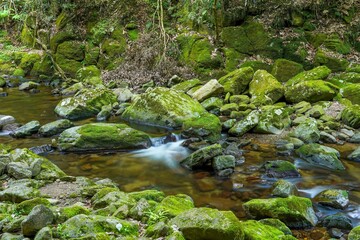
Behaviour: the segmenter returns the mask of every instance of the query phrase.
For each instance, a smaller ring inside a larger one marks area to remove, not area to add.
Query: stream
[[[311,166],[296,158],[287,156],[277,156],[274,145],[261,143],[253,138],[252,143],[244,148],[245,163],[236,167],[235,172],[230,178],[220,178],[208,171],[195,171],[191,172],[179,166],[179,161],[188,155],[191,151],[181,146],[182,141],[177,134],[175,142],[163,143],[163,139],[168,133],[162,129],[134,126],[133,127],[148,132],[152,137],[153,147],[143,150],[128,152],[106,153],[108,152],[79,154],[71,153],[51,152],[44,155],[69,175],[97,178],[109,178],[118,183],[121,190],[127,192],[148,189],[157,189],[169,194],[185,193],[192,197],[197,207],[204,206],[214,207],[224,210],[232,210],[240,219],[246,217],[241,204],[253,198],[267,198],[271,196],[272,184],[277,180],[263,177],[258,168],[266,161],[279,159],[294,162],[303,177],[289,180],[295,183],[298,188],[300,196],[313,197],[324,189],[337,188],[348,190],[351,203],[345,210],[335,210],[315,205],[319,216],[332,214],[336,211],[342,211],[352,218],[354,225],[358,224],[360,220],[360,191],[360,163],[347,161],[343,158],[356,148],[356,145],[347,143],[343,145],[328,145],[340,151],[346,171],[331,171]],[[42,125],[58,119],[53,110],[61,98],[52,95],[50,87],[40,86],[40,93],[34,94],[20,91],[16,88],[6,89],[10,96],[0,98],[0,114],[14,116],[18,123],[24,124],[32,120],[38,120]],[[0,131],[0,144],[8,144],[15,148],[33,147],[51,143],[51,138],[34,137],[22,139],[15,139]],[[76,125],[92,122],[97,122],[95,118],[75,122]],[[113,117],[107,122],[121,122],[120,117]]]

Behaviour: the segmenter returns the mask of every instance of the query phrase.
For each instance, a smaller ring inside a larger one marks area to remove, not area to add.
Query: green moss
[[[228,71],[232,71],[236,70],[239,66],[241,61],[246,57],[246,55],[238,52],[234,49],[230,48],[227,48],[223,49],[225,56],[225,69]]]
[[[25,73],[23,69],[19,68],[17,68],[13,73],[12,75],[14,76],[18,76],[23,77],[25,76]]]
[[[76,74],[76,79],[77,79],[81,81],[86,80],[84,79],[89,79],[93,77],[100,77],[101,75],[101,71],[94,65],[90,65],[92,66],[87,66],[80,69],[78,71]]]
[[[73,34],[69,32],[57,32],[50,40],[50,47],[52,52],[55,53],[56,53],[58,45],[66,41],[76,40],[76,36]]]
[[[56,54],[56,62],[65,73],[67,76],[72,77],[74,78],[79,69],[81,69],[83,65],[81,62],[72,59],[68,59],[64,57],[64,56],[60,54]]]
[[[132,41],[136,41],[139,37],[139,30],[137,29],[131,29],[133,30],[128,30],[127,34],[128,34],[129,39]]]
[[[337,34],[333,34],[329,36],[328,36],[324,42],[323,44],[326,48],[338,53],[342,54],[346,54],[350,53],[351,49],[351,48],[350,44],[346,43],[343,42]]]
[[[49,205],[50,207],[50,203],[47,199],[41,198],[35,198],[33,199],[27,200],[22,202],[17,205],[15,211],[23,215],[28,215],[34,207],[41,204],[48,207]]]
[[[168,217],[174,217],[184,212],[193,208],[194,208],[194,203],[192,199],[188,196],[184,194],[176,194],[178,195],[165,197],[156,208],[155,211],[156,212],[162,211],[166,212]]]
[[[61,54],[64,58],[72,60],[81,61],[83,60],[85,56],[84,53],[84,46],[81,42],[75,41],[65,41],[58,45],[57,50],[57,55]]]
[[[315,64],[318,65],[324,65],[326,66],[334,72],[345,71],[349,63],[346,59],[340,57],[333,54],[329,51],[322,49],[318,49],[315,56]]]
[[[160,202],[165,198],[165,194],[163,192],[156,190],[143,190],[145,191],[135,192],[129,193],[129,195],[137,201],[138,201],[143,198],[147,200],[152,200],[156,202]]]
[[[221,124],[219,118],[214,115],[210,114],[206,114],[197,118],[192,118],[183,122],[182,129],[185,135],[187,135],[193,137],[199,137],[203,139],[207,140],[210,142],[214,142],[218,141],[221,137]]]
[[[289,227],[294,228],[302,228],[311,227],[315,226],[318,220],[312,207],[312,203],[310,199],[295,196],[291,196],[287,198],[258,199],[254,199],[247,202],[243,205],[243,207],[248,216],[257,219],[269,218],[274,218],[278,219],[283,222]]]
[[[326,66],[320,66],[308,71],[302,72],[293,77],[288,81],[287,80],[286,86],[291,86],[304,81],[313,80],[321,80],[325,79],[330,75],[332,71]]]
[[[341,116],[343,123],[351,127],[356,128],[354,129],[360,128],[360,105],[348,105],[343,111],[341,115]]]
[[[64,28],[69,22],[71,20],[71,16],[68,16],[70,15],[66,12],[64,11],[60,13],[55,22],[56,26],[57,29],[60,30]]]
[[[279,239],[283,236],[285,236],[285,234],[281,231],[271,226],[263,224],[263,223],[256,221],[252,220],[248,220],[248,221],[241,222],[241,225],[244,230],[245,235],[245,239],[250,240],[264,240],[275,239]]]
[[[286,224],[277,219],[271,218],[266,218],[268,219],[263,219],[259,221],[261,223],[266,225],[271,226],[281,231],[286,235],[292,235],[292,233],[290,229],[286,226]]]
[[[325,41],[327,39],[328,35],[324,33],[319,33],[307,32],[305,36],[309,43],[313,45],[316,48],[320,47]]]
[[[219,83],[223,85],[224,87],[224,92],[229,92],[235,95],[243,93],[247,88],[254,75],[254,70],[250,67],[244,67],[239,69],[238,69],[226,75],[219,79]]]
[[[98,47],[93,46],[90,44],[89,43],[86,47],[84,63],[87,65],[97,65],[98,60],[100,55],[100,48]]]
[[[123,37],[121,41],[110,39],[106,39],[101,46],[102,52],[108,56],[113,59],[114,58],[119,56],[125,52],[126,46],[126,41]]]
[[[185,92],[189,91],[191,88],[201,85],[202,82],[198,79],[191,79],[177,84],[171,87],[172,89],[180,91]]]
[[[271,72],[274,77],[278,79],[277,80],[281,82],[285,82],[287,81],[301,72],[304,71],[303,67],[301,64],[291,61],[284,59],[277,59],[274,64]]]
[[[24,54],[19,65],[19,67],[23,69],[25,73],[26,74],[30,73],[30,72],[33,67],[35,63],[41,60],[41,56],[38,54],[32,53],[28,53],[30,54]]]
[[[360,83],[356,84],[351,84],[342,88],[340,91],[341,96],[345,98],[350,100],[352,103],[353,104],[360,104]]]
[[[312,81],[311,80],[307,81],[303,81],[293,86],[287,87],[285,89],[285,97],[287,102],[293,103],[297,103],[302,101],[306,101],[312,103],[320,101],[327,101],[331,100],[336,96],[337,92],[337,88],[333,85],[324,81],[320,80],[316,80]]]
[[[35,62],[32,69],[30,73],[30,76],[38,76],[43,75],[48,76],[52,76],[54,72],[53,65],[53,64],[49,56],[45,56],[39,61]]]
[[[22,43],[26,46],[31,47],[33,47],[35,43],[34,34],[33,30],[30,28],[29,28],[25,23],[21,32],[20,38]]]
[[[81,205],[76,204],[74,205],[62,208],[60,211],[59,222],[63,222],[77,215],[81,214],[88,215],[90,214],[90,210],[87,208]]]

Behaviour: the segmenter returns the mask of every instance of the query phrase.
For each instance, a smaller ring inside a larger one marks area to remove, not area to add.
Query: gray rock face
[[[113,89],[114,94],[118,97],[117,98],[118,102],[122,103],[125,102],[129,102],[133,96],[134,94],[127,88],[116,88],[118,89]]]
[[[26,165],[22,163],[18,162],[12,162],[8,164],[7,167],[8,174],[16,179],[24,179],[31,178],[32,176],[32,172],[30,168]]]
[[[38,89],[36,88],[40,85],[39,84],[31,81],[27,82],[25,82],[20,85],[19,88],[20,91],[27,91],[33,89]]]
[[[351,219],[347,216],[345,214],[339,213],[340,214],[336,214],[325,217],[322,221],[322,225],[327,228],[334,228],[351,230],[353,227],[353,225]]]
[[[350,160],[354,161],[358,161],[356,162],[360,161],[360,147],[359,147],[355,150],[349,155],[348,156],[347,158]]]
[[[292,133],[293,136],[300,139],[306,143],[314,143],[319,141],[320,137],[320,131],[318,130],[316,121],[312,119],[307,119],[307,120],[303,122],[296,127]]]
[[[51,210],[43,205],[39,205],[33,208],[33,209],[23,222],[21,224],[22,232],[24,236],[35,236],[38,231],[44,227],[45,227],[53,222],[54,218],[54,216]]]
[[[323,167],[336,170],[345,170],[345,168],[341,161],[339,160],[340,154],[337,150],[329,147],[324,146],[317,144],[306,144],[296,150],[296,154],[301,158],[306,161],[316,166]]]
[[[30,136],[33,134],[37,133],[41,126],[39,122],[40,121],[31,121],[17,129],[12,135],[17,138],[21,138],[23,137]]]
[[[15,118],[11,116],[4,115],[0,115],[0,131],[3,127],[4,126],[8,124],[11,124],[15,122]]]
[[[41,229],[36,235],[34,239],[35,240],[51,240],[53,239],[52,232],[51,228],[49,227],[45,227]]]
[[[39,129],[39,133],[44,136],[52,136],[60,133],[69,128],[73,127],[74,125],[72,122],[66,119],[62,119],[44,125]]]
[[[33,181],[28,179],[24,179],[20,180],[9,182],[9,187],[2,191],[0,191],[0,201],[8,201],[16,203],[19,203],[25,200],[29,200],[29,199],[37,197],[40,195],[39,191],[35,188],[33,187],[34,185]]]

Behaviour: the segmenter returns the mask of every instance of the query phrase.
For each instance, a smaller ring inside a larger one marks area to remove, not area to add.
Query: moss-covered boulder
[[[353,228],[350,232],[348,236],[348,240],[355,240],[360,239],[360,226],[356,226],[358,227]]]
[[[90,210],[82,204],[78,203],[75,204],[70,206],[67,206],[60,209],[58,219],[57,217],[57,222],[61,222],[60,223],[64,222],[69,219],[77,215],[83,214],[86,215],[90,215]]]
[[[192,97],[200,102],[208,98],[218,96],[223,93],[224,89],[224,88],[221,84],[220,85],[216,79],[213,79],[209,81],[204,85],[202,86],[197,90],[193,93],[191,95]]]
[[[68,76],[73,78],[75,77],[78,70],[82,68],[83,64],[81,62],[71,59],[69,59],[60,54],[56,54],[55,56],[56,62],[59,66],[65,73]]]
[[[60,133],[69,128],[74,126],[74,124],[70,121],[66,119],[61,119],[44,125],[39,129],[39,133],[44,136],[52,136]]]
[[[205,114],[207,115],[197,118],[193,118],[189,120],[184,121],[182,127],[182,134],[186,136],[193,137],[198,137],[202,139],[210,141],[210,142],[214,142],[218,141],[221,137],[221,129],[222,131],[221,123],[219,119],[219,118],[212,114]]]
[[[286,235],[292,235],[292,233],[290,229],[286,226],[286,224],[277,219],[271,218],[265,218],[267,219],[263,219],[259,220],[259,222],[266,225],[271,226],[281,231]]]
[[[43,56],[41,60],[35,62],[30,72],[30,76],[36,77],[41,75],[50,76],[54,73],[53,64],[49,56]]]
[[[337,90],[335,86],[327,82],[320,80],[311,80],[307,81],[303,81],[295,85],[286,87],[285,90],[285,97],[287,102],[293,103],[297,103],[302,101],[306,101],[312,103],[320,101],[329,101],[333,99],[337,94]]]
[[[348,159],[352,161],[360,162],[360,147],[357,148],[347,156]]]
[[[170,89],[161,87],[158,87],[138,96],[135,100],[125,111],[122,115],[122,119],[147,125],[152,125],[169,128],[180,128],[185,121],[193,119],[198,119],[202,117],[206,117],[209,113],[202,107],[202,105],[184,93]]]
[[[280,134],[286,127],[290,126],[291,122],[288,110],[284,108],[275,106],[265,106],[261,108],[261,113],[260,115],[258,124],[256,126],[253,131],[259,133],[276,134]]]
[[[26,179],[20,179],[22,180],[17,180],[9,182],[9,184],[1,191],[0,192],[0,201],[18,203],[34,198],[38,197],[40,196],[40,192],[37,188],[36,184],[34,180]]]
[[[349,106],[344,109],[341,115],[342,122],[347,125],[354,128],[360,128],[360,105],[351,105],[353,106]]]
[[[28,215],[32,210],[35,206],[39,205],[43,205],[49,207],[50,205],[50,201],[44,198],[41,198],[37,197],[39,198],[35,198],[27,200],[26,200],[20,203],[16,206],[15,211],[23,215]]]
[[[89,79],[93,77],[99,77],[101,76],[101,72],[95,65],[91,65],[82,68],[77,71],[76,75],[76,79],[77,79],[81,81],[86,80],[84,79]]]
[[[176,217],[169,221],[169,226],[176,226],[183,234],[186,239],[193,240],[216,240],[220,239],[227,240],[239,240],[244,239],[244,234],[243,229],[240,222],[236,217],[231,211],[220,211],[215,209],[205,208],[195,208],[188,211],[182,213]]]
[[[107,150],[113,150],[136,149],[146,148],[151,146],[150,137],[144,133],[131,128],[124,124],[93,123],[71,128],[66,130],[59,135],[58,142],[58,146],[61,151],[84,151]]]
[[[224,27],[221,34],[221,38],[227,48],[232,48],[241,53],[253,55],[260,54],[272,58],[279,58],[282,54],[282,49],[280,44],[272,39],[270,37],[268,32],[266,32],[262,24],[258,22],[253,21],[251,22],[247,22],[241,26],[233,27]]]
[[[254,73],[253,69],[250,67],[245,67],[233,71],[219,79],[219,83],[223,85],[224,87],[224,91],[225,93],[229,92],[234,95],[237,95],[242,93],[247,89],[249,84],[253,77]]]
[[[254,199],[247,202],[243,204],[243,208],[248,216],[257,219],[271,218],[275,218],[285,223],[288,227],[293,228],[303,228],[314,227],[317,223],[318,220],[313,209],[311,200],[306,198],[291,196],[287,198],[258,199]]]
[[[108,236],[107,233],[112,232],[115,236],[120,237],[126,237],[126,236],[134,238],[138,237],[138,226],[134,223],[133,223],[113,217],[93,216],[89,216],[82,214],[73,217],[68,220],[62,224],[60,228],[57,228],[57,233],[61,238],[70,239],[81,238],[94,239],[107,239]]]
[[[220,144],[215,144],[199,149],[181,161],[181,164],[186,167],[190,169],[201,167],[211,162],[211,159],[222,154],[222,148]]]
[[[301,158],[309,163],[319,167],[324,167],[329,169],[338,170],[345,170],[344,166],[340,160],[340,154],[336,149],[318,144],[306,144],[296,150],[296,154]]]
[[[337,209],[344,209],[349,203],[349,196],[347,191],[346,190],[334,189],[329,189],[324,191],[323,191],[317,195],[316,195],[314,200],[318,203],[322,205],[331,207]]]
[[[343,97],[350,100],[353,104],[360,104],[360,83],[356,84],[351,84],[340,89],[340,93],[342,96]]]
[[[286,82],[286,86],[292,86],[296,84],[304,81],[315,80],[323,80],[327,78],[331,73],[331,69],[325,66],[320,66],[310,70],[302,72],[293,77],[288,81]]]
[[[267,177],[274,178],[295,178],[300,177],[300,174],[294,165],[290,162],[283,160],[274,160],[272,161],[268,161],[264,163],[260,169],[261,170],[265,172],[265,176]]]
[[[113,92],[105,89],[83,89],[74,96],[69,98],[64,99],[56,106],[55,111],[58,115],[64,118],[71,119],[78,119],[90,117],[95,115],[100,112],[102,107],[114,103],[118,100]]]
[[[317,126],[317,122],[314,119],[310,118],[309,119],[305,119],[305,121],[301,122],[291,133],[291,135],[305,142],[306,143],[314,143],[319,141],[320,139],[320,132]]]
[[[76,38],[75,34],[69,32],[63,31],[63,32],[61,31],[57,33],[50,39],[50,48],[54,54],[55,53],[56,53],[58,45],[64,42],[69,41],[77,39]]]
[[[284,59],[277,59],[274,64],[271,73],[278,81],[282,82],[286,82],[293,77],[300,73],[304,71],[303,66],[299,63]]]
[[[336,72],[345,71],[349,63],[348,61],[340,56],[339,55],[327,50],[323,49],[318,49],[315,56],[315,64],[318,65],[324,65],[326,66],[334,72]]]
[[[54,219],[54,215],[52,211],[47,207],[43,205],[39,205],[35,207],[34,207],[27,217],[21,222],[21,226],[22,234],[25,236],[31,237],[35,236],[38,231],[44,227],[45,227],[53,223]]]
[[[284,89],[281,83],[277,81],[277,79],[265,70],[259,70],[257,71],[256,71],[252,80],[249,85],[249,93],[250,93],[252,97],[252,101],[257,103],[260,105],[265,105],[263,104],[267,102],[267,98],[268,99],[273,103],[277,102],[283,95],[284,93]]]
[[[250,113],[242,120],[238,121],[229,131],[229,134],[235,136],[241,136],[255,127],[256,127],[259,122],[259,111],[258,111],[255,110]]]
[[[32,69],[35,63],[41,60],[41,56],[39,54],[35,53],[27,53],[29,54],[24,54],[19,65],[20,68],[24,70],[25,75],[27,75]]]
[[[281,231],[274,227],[267,225],[264,224],[259,221],[252,220],[248,220],[248,221],[241,222],[241,225],[244,231],[245,237],[245,239],[250,240],[263,240],[276,239],[280,239],[286,235]]]
[[[22,138],[27,136],[31,136],[33,134],[37,133],[41,125],[40,125],[39,121],[30,121],[14,131],[11,135],[17,138]]]
[[[177,195],[165,197],[157,206],[155,209],[155,213],[157,212],[161,212],[165,213],[167,217],[172,218],[177,216],[182,213],[194,208],[194,203],[192,199],[188,195],[182,194],[177,194]]]
[[[195,87],[201,85],[202,82],[198,79],[192,79],[190,80],[184,81],[177,84],[171,87],[173,89],[179,91],[186,92]]]
[[[56,53],[61,55],[65,57],[66,59],[70,59],[78,61],[82,61],[83,60],[85,56],[84,49],[85,48],[83,44],[81,42],[75,41],[66,41],[58,45]]]

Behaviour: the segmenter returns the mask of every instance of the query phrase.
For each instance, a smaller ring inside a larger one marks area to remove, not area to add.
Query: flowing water
[[[300,195],[311,198],[323,190],[331,188],[338,188],[349,190],[351,203],[349,207],[344,210],[356,223],[360,221],[360,193],[360,163],[352,162],[342,159],[347,171],[331,171],[311,166],[298,159],[291,157],[277,156],[273,145],[257,143],[255,138],[252,143],[257,145],[256,149],[253,144],[244,148],[245,163],[237,167],[231,178],[220,178],[208,171],[199,171],[191,172],[179,166],[179,161],[191,153],[188,149],[181,146],[182,140],[178,138],[176,142],[163,143],[163,136],[169,134],[164,130],[145,127],[141,129],[150,133],[153,137],[153,145],[150,149],[128,152],[109,153],[105,152],[80,154],[55,152],[49,153],[45,156],[70,175],[105,178],[109,178],[118,183],[123,191],[134,191],[148,189],[159,189],[168,194],[184,193],[190,195],[194,200],[197,206],[209,206],[221,209],[234,211],[239,218],[244,218],[242,203],[254,198],[268,198],[271,194],[271,186],[276,180],[263,177],[258,169],[265,161],[279,159],[293,161],[300,170],[302,177],[292,180],[298,188]],[[23,124],[32,120],[39,120],[41,125],[58,119],[53,111],[60,98],[51,95],[51,89],[41,86],[40,93],[32,94],[21,92],[16,89],[7,89],[9,96],[0,99],[0,114],[14,116],[18,122]],[[13,147],[31,147],[51,143],[51,138],[45,138],[35,137],[23,139],[14,139],[3,133],[0,137],[0,143],[9,144]],[[356,145],[346,144],[330,146],[339,150],[343,158],[356,148]],[[319,215],[327,215],[336,211],[317,206],[319,211]],[[89,119],[84,121],[76,122],[77,125],[89,122],[95,122],[95,119]],[[120,118],[112,117],[109,122],[121,122]]]

